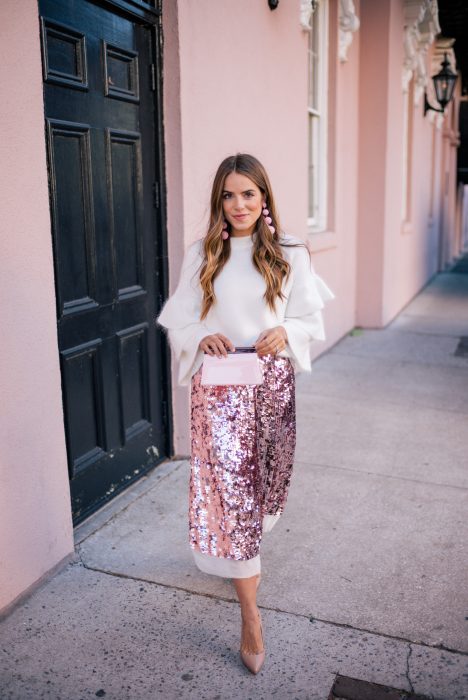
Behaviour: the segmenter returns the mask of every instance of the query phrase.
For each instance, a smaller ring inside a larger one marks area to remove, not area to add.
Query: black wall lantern
[[[443,113],[447,104],[451,101],[457,76],[450,68],[450,64],[447,58],[447,53],[444,53],[444,58],[440,72],[432,77],[437,100],[441,107],[441,109],[434,108],[428,102],[426,93],[425,92],[424,114],[430,110]]]
[[[279,0],[268,0],[268,3],[270,10],[276,10],[279,4]]]

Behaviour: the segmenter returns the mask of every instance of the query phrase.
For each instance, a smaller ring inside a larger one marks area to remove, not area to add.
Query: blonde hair
[[[200,282],[203,294],[201,320],[205,318],[216,299],[213,286],[214,281],[228,260],[231,252],[230,237],[225,240],[222,239],[223,213],[222,198],[225,180],[229,174],[235,172],[246,176],[257,185],[269,210],[275,232],[273,235],[261,214],[256,224],[252,259],[254,265],[263,277],[266,284],[265,299],[269,307],[274,311],[277,298],[283,299],[282,283],[290,275],[290,266],[283,254],[279,240],[280,224],[269,179],[264,167],[254,156],[247,154],[238,154],[224,159],[217,170],[212,187],[210,217],[208,230],[203,242],[204,257],[200,270]]]

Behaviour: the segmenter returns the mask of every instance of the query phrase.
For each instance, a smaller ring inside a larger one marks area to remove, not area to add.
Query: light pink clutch
[[[201,385],[259,385],[264,381],[258,356],[256,352],[238,352],[236,353],[229,353],[227,357],[220,358],[206,354],[204,356],[201,380]]]

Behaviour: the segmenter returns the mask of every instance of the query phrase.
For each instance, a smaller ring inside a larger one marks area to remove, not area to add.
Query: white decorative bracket
[[[437,0],[404,0],[404,21],[405,25],[404,36],[404,58],[402,74],[402,87],[404,92],[408,91],[410,81],[414,76],[414,107],[419,104],[428,83],[428,78],[426,65],[428,49],[433,42],[437,34],[441,32],[438,16]]]
[[[353,33],[359,29],[360,23],[359,19],[356,14],[353,0],[340,0],[339,11],[339,58],[341,62],[345,62],[348,60],[347,53],[353,39]]]
[[[348,60],[347,53],[353,39],[353,33],[359,29],[360,23],[359,18],[357,17],[353,0],[340,0],[339,11],[339,58],[342,63]],[[304,31],[310,31],[312,14],[317,10],[320,0],[300,0],[300,22],[301,26]]]
[[[317,8],[320,0],[300,0],[300,22],[301,26],[304,31],[310,31],[310,21],[312,16],[314,12]]]

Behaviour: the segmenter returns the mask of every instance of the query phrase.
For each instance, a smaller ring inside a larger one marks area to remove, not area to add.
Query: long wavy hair
[[[285,298],[282,289],[283,282],[290,275],[290,266],[283,254],[279,240],[280,224],[270,182],[264,166],[253,156],[248,154],[238,154],[224,159],[218,168],[212,185],[210,218],[208,230],[203,242],[204,258],[200,268],[200,282],[203,294],[201,313],[201,321],[205,318],[216,300],[213,283],[230,257],[231,250],[230,237],[225,240],[221,237],[224,218],[222,197],[226,177],[231,173],[235,172],[246,176],[255,183],[260,190],[270,214],[275,233],[272,234],[261,213],[254,228],[253,264],[263,277],[266,284],[265,299],[269,307],[274,311],[276,300]],[[231,227],[228,223],[228,233]]]

